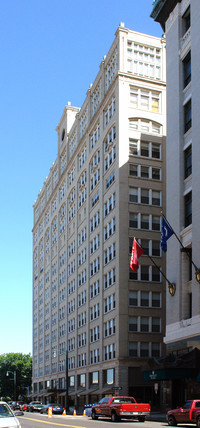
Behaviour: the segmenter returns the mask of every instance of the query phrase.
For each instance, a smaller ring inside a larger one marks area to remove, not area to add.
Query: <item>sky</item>
[[[32,353],[32,247],[33,205],[54,161],[57,156],[57,137],[56,128],[69,100],[72,106],[81,107],[86,97],[87,90],[97,75],[101,61],[108,52],[115,37],[115,33],[120,23],[124,22],[126,28],[158,37],[162,37],[162,29],[150,16],[152,9],[152,0],[75,0],[7,0],[1,2],[0,17],[0,39],[1,43],[0,56],[0,146],[1,150],[0,191],[1,206],[0,211],[0,331],[0,355],[12,352]]]

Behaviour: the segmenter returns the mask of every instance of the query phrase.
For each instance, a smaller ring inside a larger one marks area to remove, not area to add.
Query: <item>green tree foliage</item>
[[[23,400],[27,396],[31,389],[32,369],[32,358],[30,354],[14,353],[4,354],[0,355],[0,397],[9,397],[14,401],[14,372],[16,372],[16,400]]]

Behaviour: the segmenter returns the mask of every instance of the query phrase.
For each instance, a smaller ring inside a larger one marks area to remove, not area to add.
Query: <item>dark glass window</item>
[[[186,132],[191,128],[192,124],[192,106],[191,99],[185,104],[184,109],[184,132]]]
[[[190,174],[191,176],[192,170],[192,146],[190,145],[184,152],[184,178],[187,178]]]
[[[188,7],[188,8],[184,14],[182,18],[183,30],[183,35],[187,32],[191,25],[190,16],[190,7]]]
[[[184,85],[184,88],[188,85],[191,80],[191,53],[190,51],[184,59],[183,62],[183,71],[184,83],[183,81]]]
[[[190,192],[185,196],[184,200],[185,208],[185,227],[186,227],[192,223],[192,192]]]

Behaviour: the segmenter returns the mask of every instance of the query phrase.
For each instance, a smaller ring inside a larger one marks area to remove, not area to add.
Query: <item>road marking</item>
[[[60,426],[74,428],[86,428],[85,426],[73,425],[69,424],[71,425],[66,424],[68,425],[65,424],[57,423],[50,421],[46,421],[34,419],[21,416],[20,415],[20,419],[23,418],[21,419],[31,420],[35,422],[38,422],[48,424]]]

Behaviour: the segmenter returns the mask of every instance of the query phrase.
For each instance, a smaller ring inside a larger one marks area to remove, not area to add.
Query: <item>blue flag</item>
[[[167,241],[174,233],[174,232],[167,222],[163,216],[162,225],[161,240],[161,244],[160,244],[163,251],[166,252],[167,250]]]

